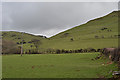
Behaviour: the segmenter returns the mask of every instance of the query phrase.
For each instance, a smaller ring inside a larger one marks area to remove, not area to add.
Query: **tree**
[[[37,50],[38,52],[39,45],[42,44],[40,40],[36,39],[32,39],[31,42],[33,43]]]
[[[12,41],[8,40],[10,41],[6,40],[2,40],[2,53],[5,54],[10,54],[17,53],[18,49],[18,47],[16,43]]]

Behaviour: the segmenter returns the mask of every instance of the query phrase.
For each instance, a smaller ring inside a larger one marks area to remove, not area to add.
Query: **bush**
[[[100,37],[96,35],[95,38],[98,39]]]

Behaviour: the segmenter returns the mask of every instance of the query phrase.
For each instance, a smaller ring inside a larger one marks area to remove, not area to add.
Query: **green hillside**
[[[24,50],[32,49],[31,48],[31,44],[33,47],[32,46],[33,50],[35,47],[33,43],[32,44],[32,40],[37,39],[35,40],[40,40],[42,43],[42,40],[45,40],[47,38],[44,36],[36,36],[31,34],[19,32],[11,31],[3,31],[2,34],[2,39],[4,40],[8,40],[13,41],[17,44],[19,45],[17,46],[20,46],[23,40],[23,44]]]
[[[51,37],[49,41],[45,41],[49,43],[45,44],[44,45],[43,47],[51,48],[66,49],[72,49],[89,48],[96,48],[113,47],[117,47],[118,45],[118,14],[120,13],[119,11],[115,11],[110,14],[100,18],[95,19],[90,21],[85,24],[78,26],[63,32]],[[71,41],[71,38],[73,38],[73,41]]]
[[[51,37],[52,38],[45,38],[41,36],[37,36],[26,33],[25,32],[23,38],[26,43],[23,46],[25,51],[32,48],[29,46],[33,45],[33,43],[29,43],[32,39],[36,39],[41,40],[42,43],[39,48],[40,50],[53,49],[72,49],[89,48],[95,48],[95,49],[107,47],[117,47],[118,45],[118,15],[120,12],[120,11],[115,11],[111,13],[110,14],[100,18],[95,19],[90,21],[85,24],[78,26],[63,32]],[[12,40],[16,42],[21,42],[22,34],[19,32],[15,32],[12,31],[8,32],[2,32],[2,37],[3,39]],[[19,43],[18,45],[20,45]]]

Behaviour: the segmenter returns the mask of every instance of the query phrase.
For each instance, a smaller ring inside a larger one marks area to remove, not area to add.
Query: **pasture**
[[[117,70],[117,68],[116,64],[107,64],[108,60],[108,59],[91,60],[91,59],[96,57],[100,53],[73,53],[71,54],[35,54],[25,55],[25,53],[22,57],[19,55],[3,55],[2,58],[2,77],[5,78],[94,78],[107,77],[107,78],[112,77],[112,70]]]

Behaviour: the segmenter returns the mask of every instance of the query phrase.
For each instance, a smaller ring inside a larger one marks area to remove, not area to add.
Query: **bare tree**
[[[8,40],[10,41],[6,40],[2,40],[2,53],[5,54],[10,54],[17,53],[18,47],[16,43],[12,41]]]

